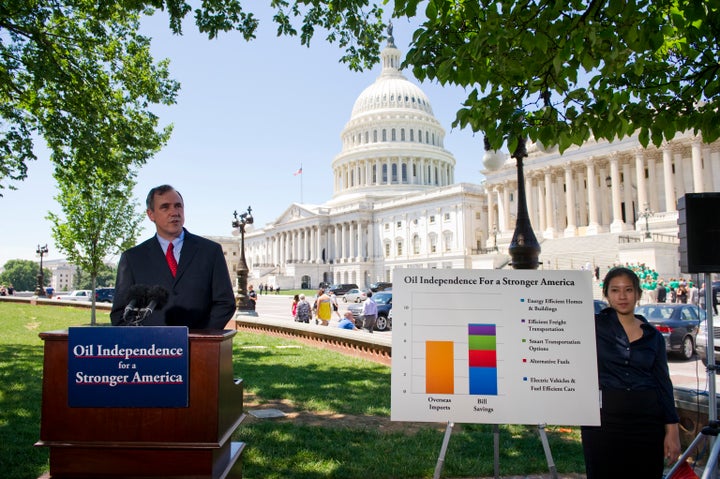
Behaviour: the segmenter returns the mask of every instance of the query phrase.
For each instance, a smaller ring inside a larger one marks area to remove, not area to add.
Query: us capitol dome
[[[372,196],[389,197],[454,184],[455,158],[443,145],[445,131],[435,117],[429,99],[419,87],[408,80],[400,71],[401,53],[395,45],[391,26],[388,30],[387,44],[381,54],[382,70],[375,82],[364,90],[355,101],[350,118],[341,134],[342,150],[332,161],[334,184],[333,203],[346,201],[358,196]]]

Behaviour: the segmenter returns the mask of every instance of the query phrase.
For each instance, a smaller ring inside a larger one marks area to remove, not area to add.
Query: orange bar
[[[454,357],[453,342],[449,341],[426,341],[426,394],[454,394]]]

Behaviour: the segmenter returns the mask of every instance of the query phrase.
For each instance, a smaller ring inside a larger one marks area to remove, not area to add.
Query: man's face
[[[154,198],[154,209],[147,209],[148,218],[155,224],[158,235],[170,241],[180,236],[184,223],[184,205],[181,196],[174,189],[161,194],[156,194]]]

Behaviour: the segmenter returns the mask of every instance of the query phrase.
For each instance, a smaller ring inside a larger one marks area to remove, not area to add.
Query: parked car
[[[707,365],[708,356],[707,351],[707,321],[702,321],[699,326],[697,335],[696,336],[696,352],[703,364]],[[713,340],[714,358],[715,364],[720,364],[720,325],[714,317],[713,328],[714,331]]]
[[[703,363],[703,364],[707,365],[708,354],[707,353],[707,320],[701,322],[696,339],[696,352]],[[714,314],[713,321],[713,328],[714,332],[713,337],[713,344],[715,364],[720,364],[720,319]],[[720,281],[712,281],[712,294],[720,301]]]
[[[370,289],[373,293],[390,289],[392,289],[392,283],[390,282],[374,282],[376,283],[371,283],[369,287]]]
[[[105,302],[112,303],[114,296],[115,288],[111,287],[100,287],[95,289],[95,298],[96,302]]]
[[[91,301],[93,292],[90,290],[72,290],[69,294],[59,295],[55,296],[55,299],[59,300],[70,301]]]
[[[691,359],[695,351],[696,338],[701,320],[705,321],[705,312],[695,305],[678,303],[653,303],[636,306],[635,313],[643,316],[662,333],[665,339],[667,352],[676,354],[685,359]]]
[[[379,331],[384,331],[392,328],[391,318],[389,316],[392,306],[392,292],[388,291],[374,293],[372,296],[377,305],[378,313],[378,317],[376,322],[375,329]],[[348,309],[352,314],[357,327],[362,327],[363,320],[362,311],[363,307],[362,303],[356,303],[348,306]]]
[[[361,302],[365,300],[367,296],[365,291],[358,289],[351,289],[342,296],[344,302],[348,302],[355,303]]]
[[[328,289],[329,292],[333,292],[337,296],[342,296],[347,292],[352,289],[357,289],[359,288],[357,284],[332,284]]]
[[[595,299],[594,302],[594,313],[597,314],[605,308],[609,306],[609,305],[606,301],[602,300]]]

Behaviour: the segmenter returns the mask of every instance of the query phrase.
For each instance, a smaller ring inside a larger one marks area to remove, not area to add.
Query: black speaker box
[[[710,193],[690,193],[685,195],[678,200],[678,219],[680,246],[680,268],[683,273],[709,273],[720,272],[720,191]]]

